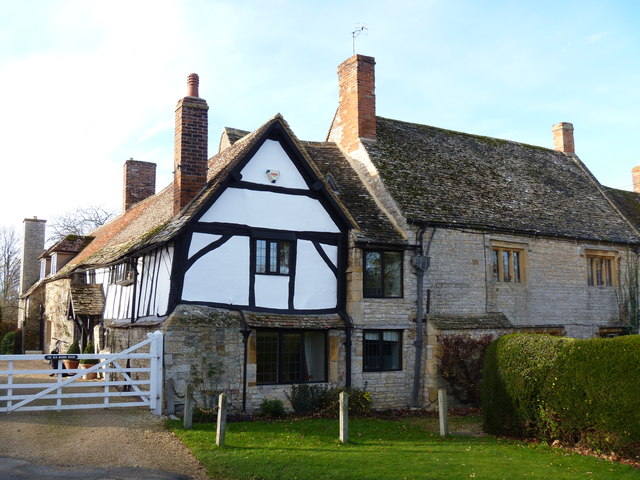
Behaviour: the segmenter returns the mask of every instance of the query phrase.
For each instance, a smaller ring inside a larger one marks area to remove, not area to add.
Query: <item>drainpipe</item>
[[[238,310],[240,315],[243,327],[241,330],[243,337],[243,378],[242,401],[242,413],[246,413],[247,389],[247,372],[248,350],[248,339],[251,334],[251,330],[248,326],[246,319],[242,310]]]
[[[424,273],[427,269],[429,265],[429,258],[423,254],[423,236],[427,226],[423,226],[416,232],[416,255],[412,258],[412,262],[417,278],[417,301],[416,324],[415,356],[414,375],[411,403],[416,408],[420,407],[420,396],[422,371],[423,337],[423,295]]]
[[[351,388],[352,364],[352,338],[353,322],[350,316],[344,311],[338,311],[339,316],[343,321],[345,325],[345,336],[346,336],[344,344],[346,349],[345,382],[345,388]]]

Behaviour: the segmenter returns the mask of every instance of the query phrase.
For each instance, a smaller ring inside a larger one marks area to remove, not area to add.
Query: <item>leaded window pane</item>
[[[285,274],[289,274],[290,249],[290,245],[289,242],[280,242],[279,262],[280,272],[278,273]]]
[[[278,370],[278,332],[257,332],[256,343],[256,358],[257,364],[256,381],[259,383],[278,383],[278,378],[277,374]]]
[[[402,290],[401,286],[402,274],[402,252],[384,252],[384,296],[389,297],[400,297]]]
[[[256,240],[256,273],[266,273],[266,240]]]
[[[326,336],[324,332],[305,332],[304,336],[305,364],[304,381],[324,381],[326,378],[326,363],[325,359],[326,355]]]
[[[302,381],[302,349],[301,334],[297,333],[291,334],[282,334],[283,342],[282,346],[283,350],[282,364],[281,381],[285,383],[292,383]]]
[[[373,297],[382,296],[382,275],[381,256],[380,252],[375,252],[369,251],[365,253],[364,289],[364,295],[367,297]]]

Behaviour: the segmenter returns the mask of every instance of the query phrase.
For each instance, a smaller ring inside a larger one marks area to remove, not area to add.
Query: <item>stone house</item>
[[[151,330],[165,331],[165,377],[173,379],[179,392],[211,364],[216,369],[216,387],[225,390],[236,408],[253,411],[264,398],[285,398],[292,384],[302,383],[367,388],[376,408],[423,406],[434,399],[437,383],[438,334],[459,333],[474,335],[529,331],[584,337],[625,333],[630,329],[623,293],[640,239],[633,207],[637,194],[603,188],[574,153],[572,125],[564,123],[553,126],[555,150],[383,118],[376,115],[374,58],[356,55],[339,65],[339,105],[325,142],[300,141],[280,114],[252,132],[225,127],[216,154],[208,158],[207,102],[199,96],[197,74],[189,75],[187,94],[176,107],[174,182],[155,194],[155,164],[130,160],[125,163],[123,214],[91,233],[91,241],[64,265],[37,281],[23,296],[23,302],[43,305],[38,314],[50,328],[44,339],[94,334],[100,349],[116,351],[133,344]],[[25,322],[29,328],[33,309],[27,308]]]

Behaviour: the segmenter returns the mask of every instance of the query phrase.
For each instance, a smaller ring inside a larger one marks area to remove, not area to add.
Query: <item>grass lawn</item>
[[[169,421],[168,425],[205,466],[211,478],[218,480],[237,480],[241,479],[262,480],[311,480],[334,479],[346,480],[463,479],[471,478],[491,480],[510,479],[539,479],[550,480],[573,479],[640,479],[640,472],[630,467],[539,445],[533,445],[486,436],[473,436],[478,430],[479,421],[478,417],[455,417],[450,419],[451,431],[470,433],[456,433],[447,438],[439,438],[436,418],[404,418],[396,420],[366,419],[350,419],[350,443],[343,445],[338,442],[338,421],[331,419],[311,419],[276,422],[241,422],[228,424],[225,447],[215,447],[215,424],[195,424],[192,430],[184,431],[180,421]]]

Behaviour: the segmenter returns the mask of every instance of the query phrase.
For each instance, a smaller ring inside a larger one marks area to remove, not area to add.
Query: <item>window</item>
[[[52,275],[56,273],[57,273],[57,260],[58,256],[57,253],[53,253],[51,256],[50,267],[50,272]]]
[[[591,250],[586,250],[587,266],[587,282],[589,286],[614,286],[617,284],[616,277],[617,272],[616,267],[616,261],[615,252]]]
[[[364,252],[364,297],[370,298],[383,297],[402,297],[402,252],[396,251],[374,251],[370,250]]]
[[[290,271],[291,244],[289,241],[277,240],[256,240],[256,256],[255,269],[256,273],[261,274],[289,275]]]
[[[123,263],[118,265],[112,266],[109,271],[109,284],[115,284],[125,286],[133,284],[134,275],[134,271],[131,265],[127,263]]]
[[[322,382],[326,381],[326,333],[322,331],[258,331],[256,335],[256,357],[257,367],[256,380],[258,384]]]
[[[524,268],[524,249],[520,248],[515,248],[508,246],[492,246],[492,252],[493,280],[497,282],[518,283],[522,283],[525,281]]]
[[[363,367],[364,371],[386,371],[401,370],[401,358],[402,330],[364,330],[364,343],[363,347],[364,355],[364,363]]]

